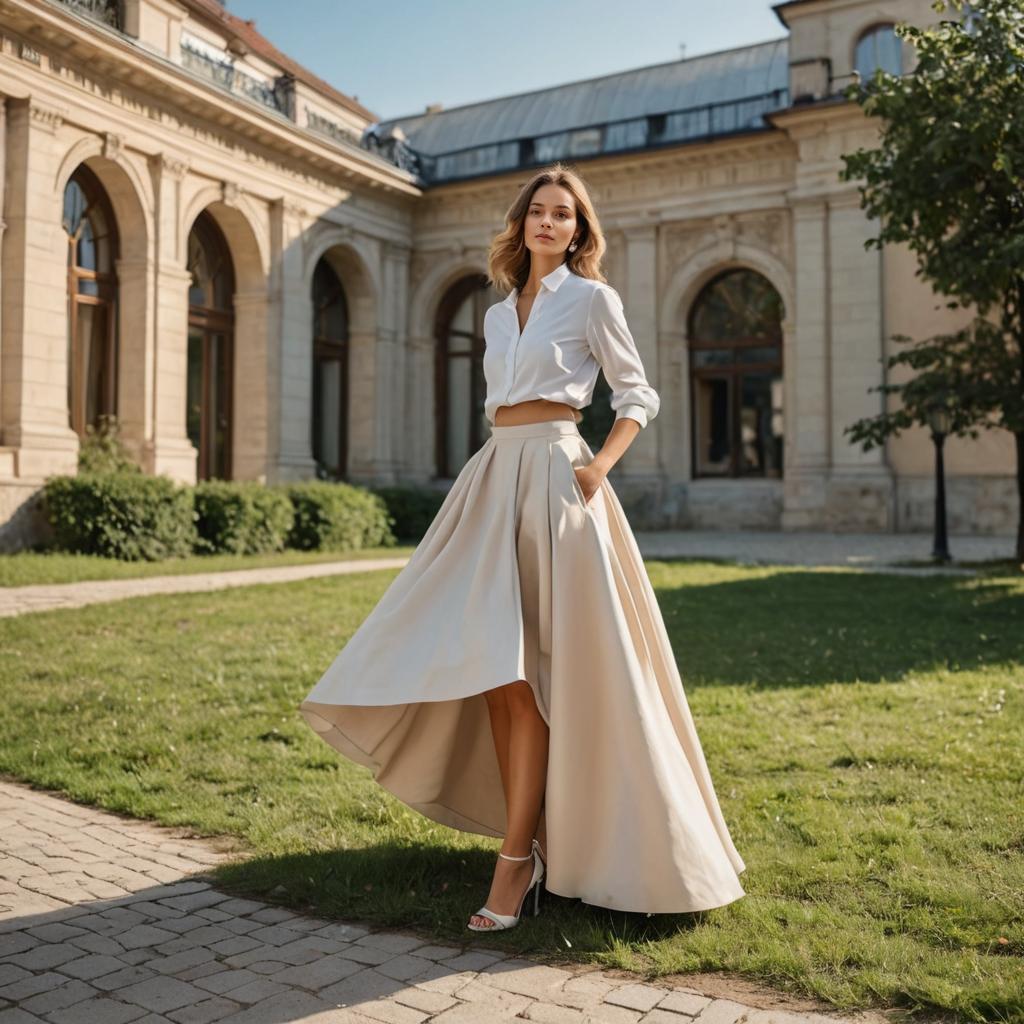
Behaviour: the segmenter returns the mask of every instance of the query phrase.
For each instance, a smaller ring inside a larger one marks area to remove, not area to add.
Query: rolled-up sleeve
[[[590,348],[601,367],[612,391],[611,404],[617,418],[628,417],[636,420],[642,428],[657,415],[661,399],[648,382],[637,348],[627,324],[621,299],[613,288],[603,285],[594,289],[590,302],[587,324],[587,338]]]

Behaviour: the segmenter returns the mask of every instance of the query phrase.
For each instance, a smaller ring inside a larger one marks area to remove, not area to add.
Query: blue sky
[[[228,11],[244,19],[255,19],[257,29],[278,48],[385,119],[421,112],[427,104],[439,102],[448,107],[672,60],[697,55],[787,36],[768,0],[718,0],[710,3],[657,0],[521,0],[507,4],[465,0],[282,0],[227,0]]]

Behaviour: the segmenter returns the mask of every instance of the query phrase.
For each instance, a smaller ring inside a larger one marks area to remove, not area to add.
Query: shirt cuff
[[[623,418],[630,418],[638,422],[641,428],[647,427],[648,419],[646,411],[643,405],[635,404],[621,406],[616,412],[616,419]]]

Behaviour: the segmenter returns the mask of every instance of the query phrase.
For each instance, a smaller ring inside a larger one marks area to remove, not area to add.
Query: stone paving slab
[[[734,559],[746,564],[768,564],[842,566],[895,574],[974,574],[974,570],[958,567],[955,562],[948,566],[897,567],[893,563],[911,560],[929,561],[932,541],[931,534],[826,533],[797,531],[673,531],[636,531],[638,545],[644,558],[695,558]],[[162,594],[198,592],[404,567],[408,557],[391,557],[191,574],[165,575],[136,579],[91,581],[0,588],[0,617]],[[953,536],[948,543],[956,559],[972,561],[1011,557],[1015,548],[1013,536]]]
[[[625,971],[598,969],[588,965],[550,966],[484,946],[441,943],[411,932],[315,918],[217,891],[206,873],[210,866],[239,855],[232,841],[195,838],[185,829],[169,828],[73,804],[56,794],[0,779],[0,1024],[209,1024],[214,1021],[235,1024],[459,1024],[517,1020],[556,1024],[887,1024],[895,1017],[879,1013],[835,1014],[827,1007],[722,975],[670,975],[647,981]],[[107,871],[104,891],[96,892],[96,864],[118,865],[130,848],[133,870],[121,876]],[[168,873],[167,856],[184,868]]]

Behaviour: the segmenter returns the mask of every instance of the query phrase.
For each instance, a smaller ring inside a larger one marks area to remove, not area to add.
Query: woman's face
[[[572,193],[563,187],[549,182],[539,187],[531,198],[524,224],[524,242],[530,251],[539,255],[562,258],[577,232],[577,224],[575,212],[575,203]]]

